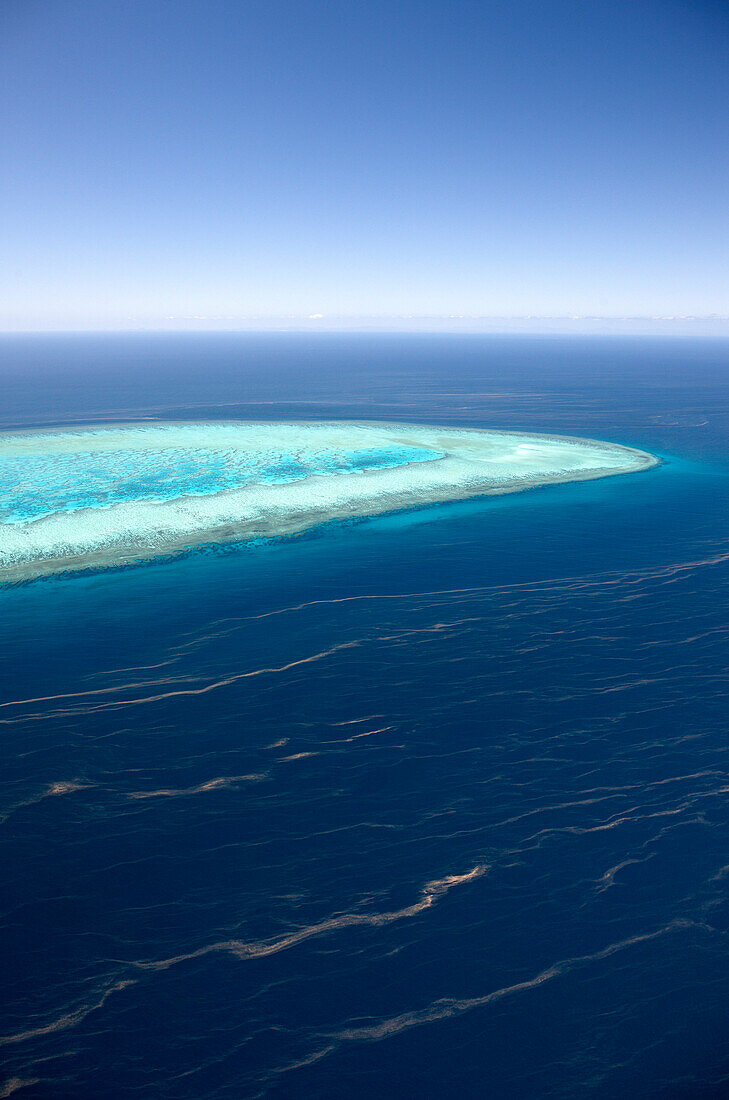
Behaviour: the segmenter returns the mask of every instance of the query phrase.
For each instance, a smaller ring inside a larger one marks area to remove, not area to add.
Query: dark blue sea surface
[[[585,435],[650,449],[665,463],[647,472],[326,527],[276,543],[197,551],[169,562],[47,580],[1,589],[2,927],[5,957],[0,1015],[1,1096],[52,1098],[429,1097],[717,1097],[729,1095],[729,508],[729,342],[706,340],[284,335],[17,337],[0,339],[1,428],[151,418],[367,418]]]

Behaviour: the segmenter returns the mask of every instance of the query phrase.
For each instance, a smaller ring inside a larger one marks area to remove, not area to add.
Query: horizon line
[[[349,334],[478,335],[687,335],[729,336],[729,315],[510,315],[324,315],[266,315],[237,319],[231,317],[196,315],[169,315],[160,321],[128,319],[114,323],[85,324],[59,323],[47,325],[0,327],[0,336],[44,335],[181,334]],[[225,326],[224,321],[235,321]]]

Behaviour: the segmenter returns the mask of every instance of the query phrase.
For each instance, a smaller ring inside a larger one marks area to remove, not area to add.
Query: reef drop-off
[[[68,570],[118,565],[165,555],[197,545],[276,537],[302,531],[319,524],[482,495],[505,493],[547,484],[594,479],[651,468],[660,461],[646,452],[612,443],[580,438],[406,424],[355,422],[160,422],[25,432],[0,432],[0,581],[13,581]]]

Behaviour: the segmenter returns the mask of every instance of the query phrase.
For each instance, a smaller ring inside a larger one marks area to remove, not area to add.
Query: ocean
[[[281,333],[2,336],[0,429],[159,420],[378,420],[587,436],[652,451],[663,465],[638,473],[328,525],[291,538],[196,550],[152,564],[41,579],[0,589],[2,656],[0,693],[3,971],[0,1031],[0,1096],[52,1098],[429,1097],[720,1097],[729,1094],[729,754],[727,586],[729,582],[729,340]]]

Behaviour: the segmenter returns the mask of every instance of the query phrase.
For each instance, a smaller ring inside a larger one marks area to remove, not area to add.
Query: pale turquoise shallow
[[[0,569],[5,579],[164,554],[200,542],[276,536],[302,530],[317,523],[488,493],[511,492],[541,484],[597,478],[649,468],[659,461],[646,452],[611,443],[575,438],[412,425],[356,422],[270,423],[142,423],[36,432],[0,434]]]

